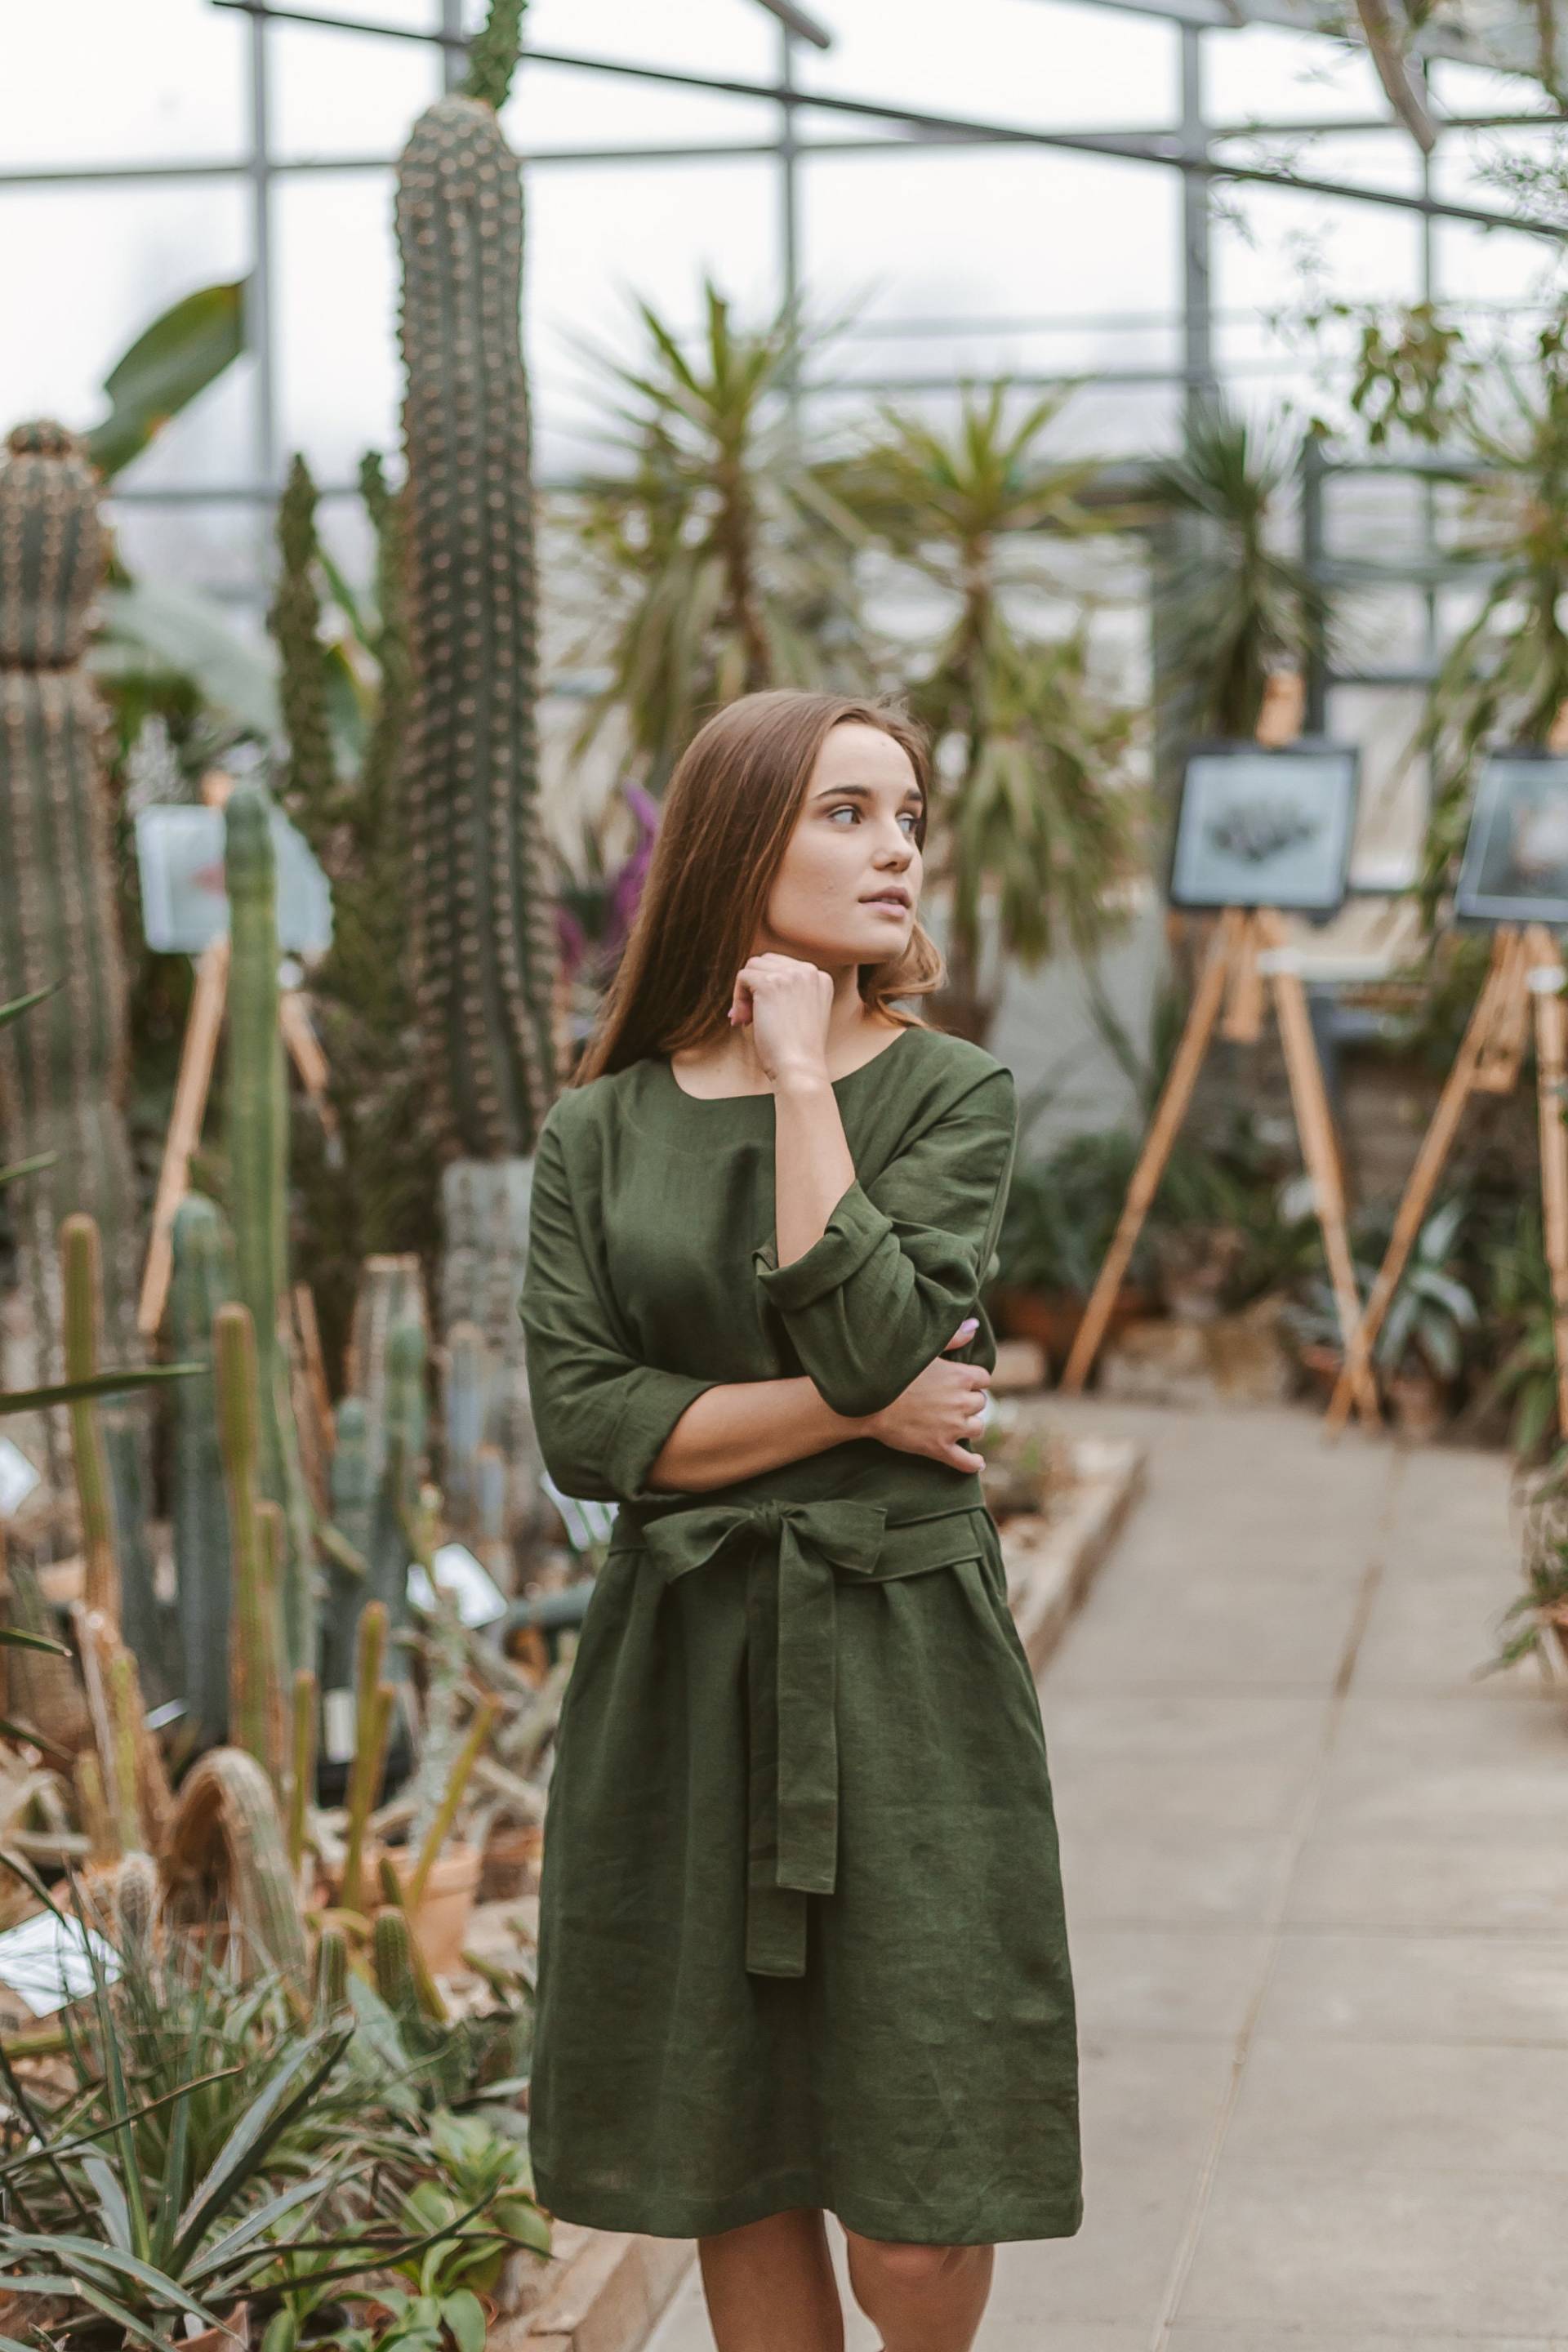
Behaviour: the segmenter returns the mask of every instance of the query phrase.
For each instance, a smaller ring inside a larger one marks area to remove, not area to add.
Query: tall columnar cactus
[[[310,1959],[275,1794],[265,1772],[249,1754],[225,1747],[201,1759],[182,1784],[168,1838],[165,1869],[184,1915],[202,1917],[216,1907],[237,1917],[255,1958],[271,1960],[288,1978],[298,2000],[303,2000],[310,1981]]]
[[[250,1314],[245,1306],[232,1302],[220,1308],[215,1321],[214,1357],[219,1432],[226,1475],[232,1576],[228,1714],[231,1740],[276,1779],[282,1769],[268,1698],[280,1683],[281,1631],[271,1589],[267,1532],[263,1529],[258,1474],[260,1419],[255,1335]]]
[[[100,1612],[111,1626],[119,1628],[121,1609],[121,1584],[111,1482],[96,1399],[82,1396],[69,1406],[73,1458],[81,1526],[83,1596],[89,1609]],[[64,1370],[70,1382],[90,1382],[100,1370],[100,1342],[102,1315],[99,1232],[94,1220],[83,1212],[66,1218],[60,1232],[61,1284],[64,1301]]]
[[[176,1360],[204,1365],[202,1375],[174,1384],[172,1475],[173,1539],[187,1719],[204,1744],[222,1738],[227,1725],[230,1598],[230,1539],[215,1386],[211,1370],[214,1318],[233,1290],[232,1248],[223,1217],[211,1201],[192,1193],[182,1204],[174,1221],[170,1313],[171,1341]]]
[[[396,1325],[388,1336],[386,1378],[386,1453],[377,1498],[369,1563],[369,1594],[385,1603],[394,1632],[405,1623],[407,1616],[407,1578],[426,1437],[426,1349],[424,1329],[416,1321]]]
[[[448,1152],[490,1161],[529,1153],[555,1087],[552,1042],[553,916],[538,805],[536,590],[528,388],[519,341],[524,215],[518,163],[485,99],[453,93],[419,117],[398,164],[396,223],[403,270],[401,346],[407,376],[404,409],[410,648],[415,693],[405,785],[413,861],[411,906],[418,1016]],[[486,87],[492,99],[505,84],[498,75]]]
[[[279,1314],[287,1282],[288,1096],[279,1013],[276,867],[268,800],[258,789],[236,789],[226,809],[226,877],[232,922],[228,1004],[227,1129],[237,1297],[249,1310],[254,1328],[259,1399],[259,1490],[285,1509],[287,1528],[281,1593],[288,1667],[313,1666],[316,1654],[313,1528],[293,1427],[286,1356],[279,1337]]]
[[[326,848],[337,783],[320,631],[321,613],[316,573],[318,553],[315,523],[318,491],[304,457],[294,456],[278,510],[279,580],[268,621],[279,654],[279,688],[289,756],[282,789],[286,805],[319,855]]]
[[[0,1026],[0,1161],[52,1153],[54,1163],[15,1190],[9,1206],[21,1245],[24,1336],[14,1386],[28,1389],[59,1378],[64,1319],[55,1243],[60,1220],[77,1209],[91,1214],[102,1234],[108,1352],[117,1363],[133,1360],[137,1233],[132,1160],[121,1107],[127,1056],[125,984],[119,940],[102,762],[103,713],[83,664],[90,606],[103,571],[106,547],[94,473],[79,442],[58,425],[37,422],[13,430],[0,473],[0,1003],[55,988],[26,1021]],[[57,1483],[69,1477],[64,1417],[40,1433]]]

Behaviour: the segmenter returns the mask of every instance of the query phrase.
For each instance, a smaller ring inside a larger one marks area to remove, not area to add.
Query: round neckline
[[[772,1089],[710,1097],[692,1094],[681,1085],[668,1055],[658,1055],[654,1059],[669,1085],[683,1100],[706,1109],[732,1105],[775,1101]],[[829,1083],[836,1091],[878,1064],[920,1024],[903,1024],[897,1034],[875,1054]]]

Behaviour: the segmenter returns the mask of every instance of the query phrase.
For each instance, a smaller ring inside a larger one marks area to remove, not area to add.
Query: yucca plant
[[[1482,469],[1471,495],[1471,524],[1454,554],[1479,574],[1480,606],[1447,652],[1434,684],[1420,742],[1431,763],[1433,788],[1424,862],[1423,898],[1430,912],[1450,881],[1465,839],[1478,764],[1489,748],[1546,744],[1568,696],[1568,637],[1560,616],[1568,588],[1568,326],[1553,321],[1537,338],[1534,370],[1528,376],[1507,351],[1497,351],[1488,377],[1500,408],[1495,421],[1472,404],[1466,432],[1467,453]]]
[[[1092,510],[1083,500],[1099,470],[1094,461],[1055,462],[1042,446],[1067,395],[1056,391],[1016,412],[1009,385],[966,390],[952,428],[885,403],[868,438],[827,475],[837,496],[875,540],[942,600],[942,631],[909,681],[910,700],[938,744],[940,839],[946,860],[932,877],[949,898],[947,1021],[979,1039],[989,1030],[1007,960],[1031,966],[1067,945],[1089,952],[1114,924],[1109,894],[1131,865],[1140,811],[1122,774],[1131,720],[1091,686],[1084,633],[1043,642],[1025,628],[1021,609],[1054,589],[1049,541],[1079,537],[1129,520],[1120,509]]]
[[[822,466],[807,462],[791,409],[790,388],[807,362],[819,363],[831,331],[804,326],[787,307],[763,327],[742,328],[714,283],[704,281],[702,340],[689,352],[674,327],[645,301],[636,306],[646,341],[642,357],[627,362],[585,346],[608,389],[607,467],[587,474],[572,504],[585,567],[585,608],[592,616],[577,647],[578,657],[608,668],[608,682],[588,709],[574,747],[580,755],[615,713],[626,729],[638,778],[657,795],[698,722],[715,706],[769,685],[864,685],[863,646],[856,606],[853,554],[867,541]]]
[[[1150,469],[1147,494],[1176,523],[1166,555],[1157,567],[1155,629],[1170,724],[1184,740],[1251,738],[1257,728],[1270,672],[1300,666],[1329,624],[1321,591],[1306,569],[1278,543],[1277,513],[1294,470],[1297,453],[1281,419],[1258,422],[1216,401],[1199,405],[1189,418],[1181,452]]]

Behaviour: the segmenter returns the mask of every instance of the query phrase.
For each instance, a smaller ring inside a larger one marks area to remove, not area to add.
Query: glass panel
[[[92,186],[0,191],[0,313],[10,330],[0,340],[0,419],[48,413],[79,428],[92,424],[104,412],[101,381],[136,335],[174,299],[205,284],[240,277],[247,266],[249,245],[248,190],[242,182],[226,180],[118,187],[110,194]],[[209,445],[208,402],[222,404],[226,386],[217,388],[168,429],[210,477],[229,477],[245,457]]]
[[[779,303],[776,175],[764,163],[729,162],[662,167],[560,167],[533,173],[529,182],[530,221],[526,286],[530,359],[538,399],[539,466],[546,477],[602,457],[583,437],[596,428],[604,405],[599,376],[575,348],[580,338],[640,356],[644,336],[631,298],[646,299],[679,332],[700,325],[702,273],[710,273],[748,324],[773,315]]]
[[[63,9],[14,0],[0,18],[0,156],[6,171],[37,167],[224,160],[238,157],[248,142],[246,65],[249,29],[241,16],[216,11],[199,0],[70,0],[68,32]]]
[[[1335,299],[1352,303],[1415,300],[1420,285],[1420,223],[1417,215],[1256,187],[1234,185],[1224,190],[1224,208],[1215,230],[1213,285],[1216,357],[1223,371],[1270,402],[1289,400],[1309,415],[1321,411],[1321,373],[1328,347],[1303,336],[1297,320],[1316,289],[1328,288]]]
[[[1205,107],[1214,122],[1386,118],[1389,109],[1369,57],[1322,38],[1257,25],[1241,31],[1215,31],[1204,42]]]
[[[442,89],[440,54],[434,47],[353,33],[274,24],[269,32],[274,153],[282,160],[353,155],[387,161],[400,151],[414,119]]]
[[[778,63],[778,29],[754,0],[679,0],[679,5],[651,8],[641,0],[531,0],[526,20],[527,46],[576,55],[614,56],[638,62],[671,66],[686,71],[772,81]],[[471,28],[484,20],[484,0],[470,0],[466,17]],[[832,23],[841,13],[837,0],[831,0],[825,13]]]
[[[769,141],[776,137],[780,112],[774,104],[606,73],[577,71],[543,63],[526,65],[518,73],[502,121],[508,136],[519,149],[599,148],[637,143]],[[710,63],[680,69],[717,70]],[[584,43],[571,44],[572,53],[584,53]],[[645,62],[641,51],[623,52]]]
[[[1152,168],[1030,151],[965,150],[902,157],[811,158],[803,173],[806,289],[819,310],[853,310],[856,329],[846,346],[846,364],[855,375],[1016,371],[1050,375],[1103,368],[1158,368],[1171,364],[1179,194],[1174,174]],[[1092,232],[1065,235],[1068,221]]]
[[[303,449],[320,482],[351,480],[365,446],[391,447],[395,437],[399,391],[396,344],[396,264],[392,226],[393,185],[389,172],[298,177],[278,185],[275,215],[279,431],[283,453]]]
[[[1177,38],[1170,26],[1138,16],[1049,0],[965,0],[961,17],[948,0],[900,0],[896,40],[890,37],[886,0],[831,0],[824,11],[837,37],[828,53],[799,46],[797,75],[805,87],[962,115],[1040,127],[1169,122],[1177,115]]]
[[[232,501],[153,505],[116,501],[110,503],[118,551],[133,574],[150,582],[201,591],[221,600],[227,622],[247,637],[258,640],[264,627],[267,581],[273,566],[271,509]]]

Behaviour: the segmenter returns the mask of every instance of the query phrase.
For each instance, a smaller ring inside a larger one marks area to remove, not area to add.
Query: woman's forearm
[[[846,1139],[837,1101],[826,1073],[808,1072],[799,1075],[784,1070],[775,1082],[775,1244],[780,1267],[801,1256],[822,1237],[834,1207],[856,1180],[857,1171]]]
[[[698,1396],[679,1419],[647,1475],[650,1487],[692,1492],[717,1487],[812,1455],[868,1433],[867,1420],[840,1415],[828,1407],[809,1378],[794,1377],[715,1386]]]

